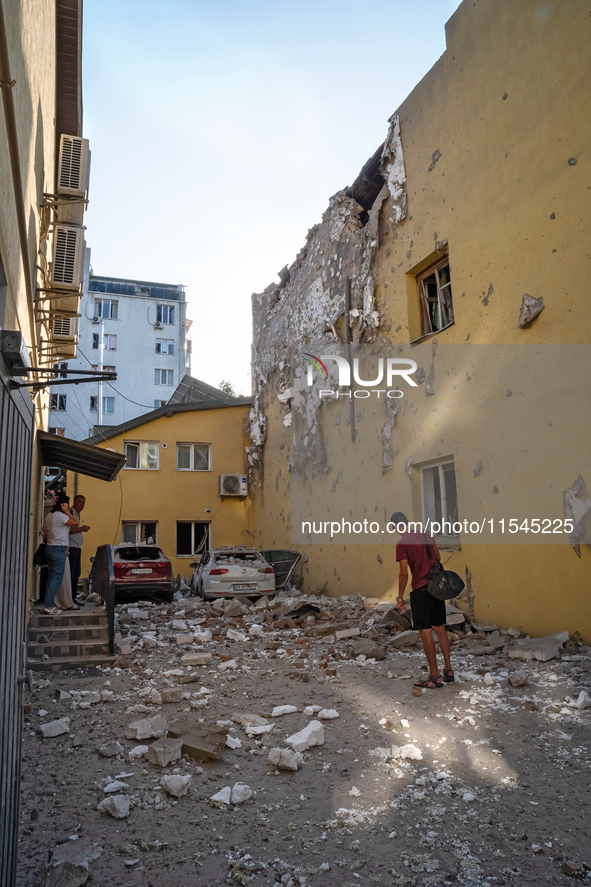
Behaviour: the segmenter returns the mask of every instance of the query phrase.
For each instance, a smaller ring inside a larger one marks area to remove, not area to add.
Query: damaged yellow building
[[[591,500],[585,486],[591,477],[588,418],[591,326],[587,283],[591,136],[589,9],[579,2],[555,3],[466,0],[446,24],[447,50],[390,119],[387,137],[351,186],[333,196],[324,215],[281,280],[253,298],[253,403],[249,457],[257,544],[263,547],[297,547],[307,554],[306,587],[333,595],[358,593],[392,599],[397,595],[396,536],[383,529],[395,509],[420,522],[449,519],[453,529],[436,535],[448,566],[467,579],[466,600],[477,620],[540,635],[565,628],[591,642],[590,576]],[[413,384],[398,379],[399,396],[378,396],[364,380],[377,379],[379,358],[414,361]],[[306,523],[374,520],[375,533],[315,533]],[[359,371],[349,387],[340,385],[335,357],[340,355]]]

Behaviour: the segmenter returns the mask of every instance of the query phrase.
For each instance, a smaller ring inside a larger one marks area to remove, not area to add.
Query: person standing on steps
[[[74,497],[73,507],[71,510],[72,514],[79,524],[78,526],[70,528],[69,543],[69,560],[71,580],[71,592],[73,604],[79,607],[82,603],[77,597],[78,582],[81,571],[81,549],[83,541],[83,533],[88,532],[90,527],[81,523],[81,513],[85,507],[86,499],[83,495],[78,495]]]
[[[45,555],[48,563],[48,576],[45,594],[45,605],[44,612],[51,615],[56,615],[62,611],[53,605],[56,594],[62,582],[66,565],[70,528],[79,526],[79,522],[71,513],[69,507],[69,497],[64,493],[60,493],[52,510],[46,520],[48,535]]]
[[[435,599],[428,591],[428,574],[432,564],[440,563],[440,553],[432,536],[409,531],[409,522],[403,512],[395,512],[390,519],[402,535],[396,546],[396,559],[399,564],[399,587],[397,601],[397,608],[401,614],[404,610],[404,593],[407,587],[409,566],[412,575],[410,601],[414,629],[418,630],[429,667],[429,678],[415,681],[414,686],[420,688],[442,688],[444,682],[454,682],[455,678],[451,665],[449,640],[445,626],[446,620],[446,611],[445,602]],[[439,670],[435,644],[432,631],[436,633],[444,662],[444,672],[442,676]]]

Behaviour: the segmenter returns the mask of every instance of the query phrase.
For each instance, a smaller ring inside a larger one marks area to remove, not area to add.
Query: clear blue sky
[[[349,185],[386,136],[388,118],[445,49],[444,23],[458,6],[457,0],[427,0],[279,2],[220,0],[85,0],[83,60],[84,135],[91,140],[92,163],[87,237],[95,273],[186,284],[193,343],[193,375],[215,385],[226,377],[244,395],[250,392],[251,293],[263,290],[285,264],[291,263],[334,192]]]

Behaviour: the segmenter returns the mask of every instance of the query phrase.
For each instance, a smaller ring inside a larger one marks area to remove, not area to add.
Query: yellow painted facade
[[[355,489],[361,505],[369,500],[382,523],[395,510],[405,511],[411,520],[423,520],[423,462],[454,458],[460,517],[472,519],[469,508],[491,518],[564,518],[563,497],[580,475],[591,489],[587,383],[588,351],[573,359],[571,376],[548,373],[539,385],[531,370],[541,358],[537,346],[590,344],[591,322],[587,282],[591,148],[591,90],[588,10],[581,4],[466,0],[447,23],[447,51],[397,110],[403,170],[389,189],[381,193],[364,220],[349,192],[337,195],[291,269],[287,287],[270,287],[254,299],[253,373],[260,469],[254,502],[257,545],[265,548],[291,545],[292,495],[297,470],[300,490],[295,499],[316,516],[327,512],[326,502],[340,503],[344,516],[355,511]],[[591,643],[591,506],[582,494],[579,513],[587,523],[578,557],[566,535],[563,544],[481,544],[466,535],[443,558],[449,569],[472,576],[475,620],[538,635],[565,629]],[[406,393],[397,416],[376,413],[366,425],[369,407],[360,400],[355,407],[356,441],[351,442],[349,403],[328,403],[311,419],[308,462],[296,469],[291,437],[301,404],[286,397],[294,378],[280,370],[280,361],[291,362],[280,341],[298,343],[300,352],[337,346],[342,326],[345,275],[351,278],[352,340],[369,346],[398,345],[429,374],[434,364],[433,395],[425,384]],[[295,544],[306,553],[305,590],[323,589],[330,595],[359,593],[394,600],[398,576],[393,535],[385,544]],[[421,344],[409,345],[422,334],[417,277],[433,260],[449,256],[455,323]],[[518,326],[523,293],[543,298],[545,307],[530,329]],[[515,365],[505,372],[478,347],[514,346]],[[470,358],[445,358],[444,347],[476,345],[470,372],[465,365]],[[393,164],[381,167],[386,185]],[[391,447],[391,463],[383,455]]]
[[[135,469],[123,468],[115,481],[108,483],[88,477],[68,475],[68,493],[86,495],[86,507],[82,518],[92,528],[85,535],[82,551],[82,576],[90,569],[90,560],[99,545],[121,543],[123,522],[158,522],[157,543],[171,561],[175,575],[191,577],[193,556],[177,557],[177,522],[210,522],[210,546],[252,544],[251,514],[247,499],[219,497],[219,474],[236,474],[244,472],[245,450],[248,440],[244,427],[249,405],[212,409],[170,409],[169,414],[151,418],[148,413],[144,423],[110,437],[96,445],[123,453],[127,442],[154,442],[158,444],[159,469]],[[210,471],[177,470],[177,443],[197,443],[210,445]]]

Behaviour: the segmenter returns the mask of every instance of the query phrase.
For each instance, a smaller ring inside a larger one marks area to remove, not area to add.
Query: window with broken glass
[[[179,521],[177,524],[177,557],[193,557],[205,551],[209,548],[210,533],[210,524],[207,522],[195,521]]]
[[[159,446],[157,442],[135,441],[128,441],[124,443],[124,453],[127,459],[125,469],[148,470],[157,470],[159,467]]]
[[[141,543],[156,545],[158,544],[158,521],[122,521],[122,530],[121,543],[141,544]]]
[[[447,257],[417,276],[421,313],[421,319],[422,337],[442,330],[454,323],[454,317],[449,259]]]
[[[449,458],[436,464],[431,464],[421,468],[423,504],[423,524],[436,522],[438,526],[442,527],[445,521],[449,526],[443,527],[445,531],[435,535],[450,537],[456,537],[460,534],[453,532],[453,524],[459,521],[455,465],[453,459]]]
[[[206,471],[210,470],[210,444],[183,443],[177,443],[177,470],[196,471]]]

